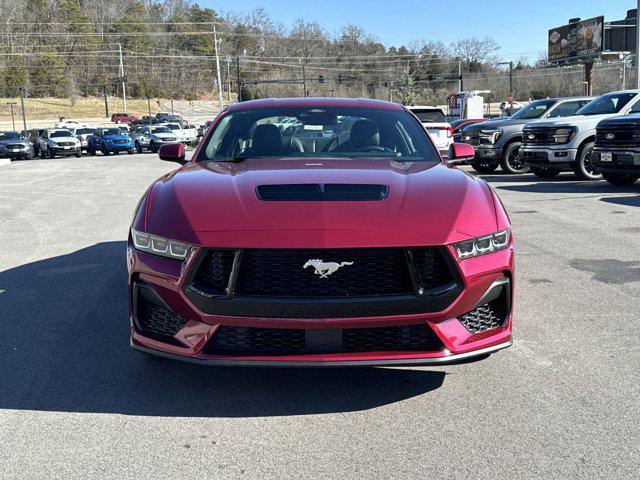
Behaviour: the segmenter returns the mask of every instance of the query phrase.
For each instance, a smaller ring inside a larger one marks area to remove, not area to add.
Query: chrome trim
[[[189,357],[168,353],[134,344],[130,338],[130,348],[145,353],[168,359],[207,366],[290,367],[342,367],[365,366],[403,366],[416,365],[423,366],[446,365],[472,359],[486,354],[490,354],[509,347],[513,344],[513,340],[474,351],[442,357],[428,358],[415,358],[384,360],[340,361],[267,361],[233,360],[220,360]]]

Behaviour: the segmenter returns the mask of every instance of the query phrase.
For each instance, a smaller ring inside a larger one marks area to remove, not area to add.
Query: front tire
[[[594,142],[589,142],[582,146],[578,154],[574,168],[574,173],[579,180],[592,181],[601,179],[602,175],[597,170],[591,161],[590,157],[594,147]]]
[[[158,153],[159,149],[157,145],[152,141],[150,144],[150,150],[154,153]]]
[[[605,181],[612,185],[621,186],[629,186],[636,182],[639,177],[628,174],[608,173],[602,173],[603,177]]]
[[[521,142],[513,142],[507,146],[503,154],[500,164],[502,171],[509,174],[523,174],[529,172],[529,167],[525,165],[519,155],[519,151],[521,146]]]
[[[540,178],[545,178],[545,179],[557,177],[560,173],[560,170],[554,169],[547,167],[542,167],[531,167],[530,170],[534,175]]]
[[[475,162],[471,162],[471,165],[474,170],[479,173],[483,173],[486,174],[494,172],[498,167],[498,165],[485,162],[477,161],[473,161]]]
[[[143,152],[143,150],[139,142],[136,142],[135,145],[135,149],[138,154],[142,154]]]

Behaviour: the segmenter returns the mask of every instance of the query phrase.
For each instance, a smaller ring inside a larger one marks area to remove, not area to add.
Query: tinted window
[[[439,161],[439,157],[420,124],[409,114],[403,111],[381,109],[320,107],[287,107],[232,111],[223,116],[215,125],[205,147],[200,152],[197,161],[224,160],[240,157],[324,157],[339,158],[370,157],[416,161]]]
[[[535,119],[539,118],[552,106],[556,103],[556,100],[550,99],[545,100],[538,100],[530,103],[526,106],[514,114],[511,118],[516,119]]]
[[[71,132],[67,130],[63,130],[59,131],[53,131],[49,133],[49,137],[51,138],[62,137],[68,137],[72,136]]]
[[[584,102],[576,100],[577,101],[570,101],[564,102],[559,105],[549,114],[549,118],[560,117],[564,117],[574,115],[583,105],[584,107]]]
[[[88,128],[77,128],[75,132],[76,135],[90,134],[94,131],[92,129]]]
[[[165,133],[171,133],[171,129],[170,131],[167,127],[154,127],[156,128],[151,128],[150,131],[152,134]]]
[[[418,118],[421,122],[426,123],[446,123],[446,119],[444,115],[440,110],[428,109],[417,109],[411,108],[411,110]]]
[[[634,104],[633,104],[630,110],[630,113],[636,113],[640,112],[640,101],[638,101]]]
[[[120,135],[121,133],[119,129],[117,128],[106,128],[101,130],[102,134],[105,135],[109,136],[110,135]]]
[[[20,138],[20,136],[17,132],[9,131],[0,131],[0,140],[9,139],[13,139]]]
[[[600,96],[576,112],[579,115],[588,115],[611,114],[617,113],[635,97],[636,93],[613,93]]]

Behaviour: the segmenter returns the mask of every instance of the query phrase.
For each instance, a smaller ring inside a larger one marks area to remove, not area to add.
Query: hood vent
[[[384,185],[356,184],[289,184],[285,185],[263,185],[256,187],[256,194],[259,199],[265,201],[380,201],[386,199],[388,195],[388,186]]]

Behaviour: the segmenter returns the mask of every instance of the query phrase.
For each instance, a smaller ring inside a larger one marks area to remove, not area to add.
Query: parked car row
[[[470,165],[478,172],[491,173],[499,167],[507,173],[524,173],[530,171],[540,178],[551,178],[563,171],[573,171],[579,180],[596,180],[602,178],[615,185],[630,185],[640,178],[640,90],[627,90],[608,93],[595,98],[591,97],[551,98],[532,102],[512,116],[506,119],[478,122],[464,127],[458,138],[460,142],[471,143],[477,155]]]

